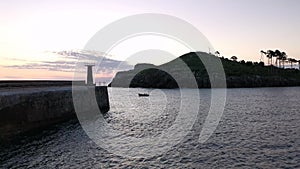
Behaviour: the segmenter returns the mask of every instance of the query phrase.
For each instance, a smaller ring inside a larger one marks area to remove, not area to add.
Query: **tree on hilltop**
[[[232,56],[231,58],[233,61],[237,61],[238,58],[236,56]]]
[[[220,56],[220,52],[218,51],[216,51],[215,54],[219,57]]]

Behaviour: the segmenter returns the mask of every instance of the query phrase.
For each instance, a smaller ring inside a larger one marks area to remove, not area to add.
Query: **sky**
[[[183,1],[165,0],[138,0],[134,1],[114,0],[107,1],[97,0],[76,1],[52,0],[35,1],[31,0],[0,1],[0,79],[73,79],[73,70],[81,51],[90,38],[99,30],[113,22],[124,17],[144,13],[157,13],[171,15],[182,19],[195,26],[209,41],[215,49],[220,52],[222,56],[229,58],[234,55],[240,60],[260,61],[260,50],[277,49],[284,51],[292,58],[300,59],[300,49],[298,45],[300,41],[300,1],[296,0],[190,0]],[[171,55],[167,55],[150,59],[146,59],[141,56],[141,61],[152,61],[154,65],[163,63],[190,51],[180,44],[176,44],[170,39],[152,36],[130,39],[113,50],[107,63],[133,60],[128,53],[136,53],[132,57],[137,58],[143,53],[141,49],[148,50],[144,48],[164,50]],[[103,65],[102,70],[96,71],[95,76],[100,80],[111,78],[119,69],[114,69],[115,64]],[[69,57],[70,53],[62,55],[62,51],[77,51],[76,57]],[[123,69],[130,69],[129,65],[124,64]],[[149,53],[144,57],[150,57]]]

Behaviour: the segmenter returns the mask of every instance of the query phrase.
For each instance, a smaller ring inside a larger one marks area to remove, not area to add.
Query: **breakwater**
[[[76,115],[73,102],[72,89],[71,82],[47,82],[25,82],[23,88],[20,82],[13,83],[1,82],[2,86],[0,90],[0,139],[4,139],[8,137],[34,129],[65,121],[72,118],[76,118]],[[107,88],[106,86],[94,86],[90,87],[86,86],[81,86],[82,93],[91,92],[95,94],[99,109],[100,109],[103,114],[109,110],[109,104]],[[41,83],[40,87],[37,83]],[[86,101],[90,101],[87,97]],[[79,84],[83,83],[76,83]]]

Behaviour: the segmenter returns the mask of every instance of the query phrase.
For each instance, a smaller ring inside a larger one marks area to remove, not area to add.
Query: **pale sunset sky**
[[[219,51],[221,55],[229,58],[234,55],[240,60],[260,61],[260,50],[278,49],[286,52],[289,57],[300,60],[300,0],[294,0],[188,0],[184,1],[168,0],[138,0],[134,1],[112,0],[108,1],[98,0],[73,1],[59,0],[45,0],[41,1],[27,0],[0,1],[0,80],[17,79],[61,79],[68,80],[73,79],[72,64],[76,60],[71,57],[61,55],[60,51],[71,51],[83,49],[88,40],[98,31],[105,26],[117,20],[130,15],[146,13],[158,13],[171,15],[184,20],[195,26],[210,42],[215,50]],[[153,43],[161,46],[165,45],[169,52],[178,56],[187,52],[184,48],[177,47],[171,48],[173,41],[152,38]],[[112,59],[121,60],[128,60],[127,56],[122,56],[122,50],[112,54]],[[96,76],[100,78],[113,76],[114,71],[99,71]],[[138,40],[132,40],[131,50],[135,50],[135,46]],[[156,58],[154,63],[158,64],[166,60]],[[149,44],[152,41],[148,39]]]

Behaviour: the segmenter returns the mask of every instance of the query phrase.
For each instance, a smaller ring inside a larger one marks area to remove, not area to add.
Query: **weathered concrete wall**
[[[59,87],[66,86],[72,86],[72,83],[75,83],[83,85],[85,84],[85,81],[68,81],[50,80],[1,80],[0,83],[0,88],[16,88],[20,87],[22,88],[27,87],[25,88],[32,87],[39,87],[37,88],[44,87],[55,87],[61,86]]]
[[[63,121],[76,117],[73,101],[72,92],[72,87],[43,87],[37,88],[23,88],[11,89],[7,90],[3,89],[0,90],[0,139],[5,139],[6,137],[14,135],[31,129],[38,128]],[[108,98],[107,87],[103,86],[99,86],[88,89],[93,91],[97,101],[100,110],[103,114],[109,110],[109,102]],[[84,86],[82,90],[86,90]],[[86,91],[81,91],[84,93]]]

